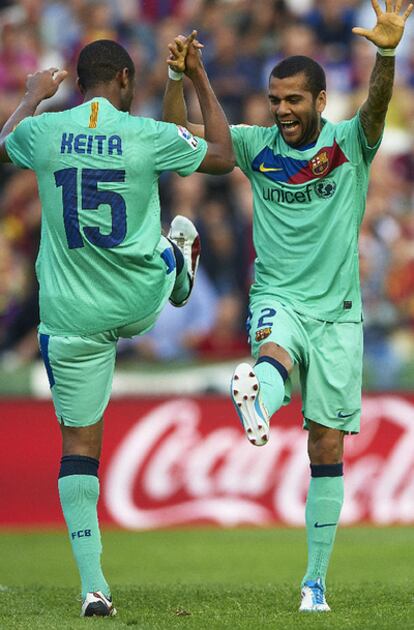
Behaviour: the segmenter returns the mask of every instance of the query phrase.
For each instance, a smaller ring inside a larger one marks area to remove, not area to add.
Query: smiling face
[[[317,139],[321,129],[321,114],[325,108],[326,102],[326,93],[323,89],[315,98],[309,89],[306,75],[302,72],[282,79],[271,76],[269,84],[269,98],[270,110],[279,129],[286,143],[293,147],[298,147],[309,144]]]

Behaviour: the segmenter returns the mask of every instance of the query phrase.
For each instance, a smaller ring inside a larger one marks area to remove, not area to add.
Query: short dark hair
[[[85,89],[91,88],[102,83],[107,83],[111,81],[116,77],[117,73],[127,67],[132,78],[135,73],[135,69],[134,64],[129,54],[121,45],[114,41],[110,40],[97,40],[83,47],[79,55],[77,67],[77,71],[80,85]]]
[[[280,62],[273,68],[270,76],[281,79],[293,76],[302,73],[306,76],[307,82],[307,88],[312,94],[315,99],[322,90],[326,90],[326,78],[324,70],[316,61],[309,57],[300,55],[287,57]]]

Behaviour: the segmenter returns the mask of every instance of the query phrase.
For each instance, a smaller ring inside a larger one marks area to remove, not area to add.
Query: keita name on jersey
[[[99,135],[77,134],[64,132],[62,135],[60,152],[63,154],[68,153],[86,154],[90,155],[94,154],[101,155],[105,154],[110,155],[122,155],[122,141],[120,136],[116,135],[107,136],[105,135]]]

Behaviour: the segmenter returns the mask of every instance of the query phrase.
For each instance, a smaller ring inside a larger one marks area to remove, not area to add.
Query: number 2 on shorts
[[[276,310],[275,309],[266,307],[266,308],[261,309],[260,313],[262,314],[258,320],[257,328],[268,327],[272,327],[273,325],[273,318],[276,314]]]

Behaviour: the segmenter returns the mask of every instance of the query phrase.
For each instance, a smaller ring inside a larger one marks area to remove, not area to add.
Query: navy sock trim
[[[98,476],[99,460],[91,457],[78,455],[69,455],[61,457],[61,464],[59,474],[59,478],[60,478],[72,475],[87,475]]]
[[[263,362],[266,362],[270,364],[278,371],[282,378],[284,382],[285,383],[289,375],[287,370],[280,362],[273,358],[269,356],[263,355],[265,356],[262,356],[257,360],[255,365],[257,365]]]
[[[182,253],[178,246],[171,239],[170,242],[173,248],[176,262],[176,275],[178,276],[181,272],[184,266],[184,258]]]
[[[343,463],[337,463],[339,464],[323,465],[318,465],[310,464],[311,472],[311,477],[332,477],[343,476]]]

